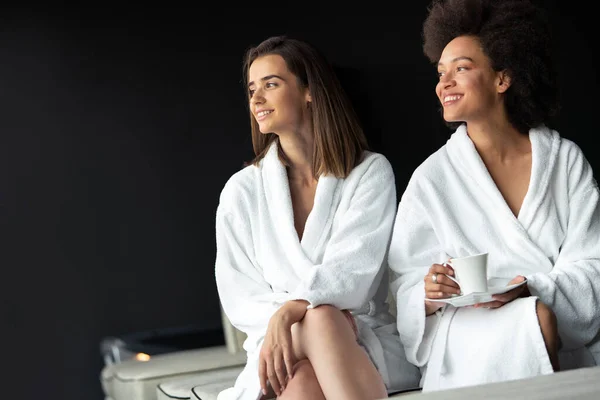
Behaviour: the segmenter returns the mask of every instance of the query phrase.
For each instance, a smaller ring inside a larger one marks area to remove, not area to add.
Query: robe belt
[[[350,312],[354,315],[363,315],[374,316],[379,308],[373,299],[372,299],[359,308],[350,310]]]

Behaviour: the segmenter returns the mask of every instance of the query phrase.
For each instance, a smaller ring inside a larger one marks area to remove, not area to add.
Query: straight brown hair
[[[257,58],[268,55],[279,55],[285,60],[288,70],[296,76],[301,86],[310,90],[312,101],[310,105],[314,139],[312,172],[314,177],[331,174],[338,178],[345,178],[362,159],[363,151],[368,149],[368,144],[358,117],[332,66],[318,50],[306,42],[284,36],[274,36],[251,48],[246,52],[243,69],[244,81],[244,88],[247,92],[249,68]],[[249,164],[256,165],[263,159],[272,143],[279,139],[275,133],[261,134],[258,124],[249,109],[251,126],[252,140],[255,157]],[[280,148],[279,159],[287,166],[287,162]]]

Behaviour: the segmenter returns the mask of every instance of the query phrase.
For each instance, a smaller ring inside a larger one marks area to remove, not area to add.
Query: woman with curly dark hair
[[[417,168],[400,200],[388,260],[393,271],[398,313],[398,327],[408,360],[422,369],[421,384],[424,391],[524,378],[564,369],[596,365],[600,360],[600,292],[595,288],[600,280],[600,194],[590,165],[579,147],[546,125],[558,109],[556,81],[552,65],[550,29],[542,11],[526,0],[434,0],[424,25],[424,52],[437,68],[439,79],[436,89],[445,121],[455,129],[448,142]],[[487,252],[488,289],[478,293],[463,292],[451,277],[461,278],[451,260]]]

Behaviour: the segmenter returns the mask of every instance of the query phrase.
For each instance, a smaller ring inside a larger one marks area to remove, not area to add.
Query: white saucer
[[[433,302],[440,302],[447,303],[456,307],[462,307],[485,302],[493,301],[493,295],[497,294],[501,294],[509,291],[526,283],[526,281],[506,286],[511,279],[499,278],[492,278],[488,280],[488,292],[476,292],[464,295],[454,296],[449,298],[437,299],[432,299],[426,298],[426,300]]]

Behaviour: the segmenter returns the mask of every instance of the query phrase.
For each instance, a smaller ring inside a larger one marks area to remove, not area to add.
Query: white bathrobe
[[[545,126],[529,132],[532,148],[532,171],[528,189],[517,219],[496,187],[462,124],[441,149],[433,154],[416,169],[400,201],[388,258],[397,300],[399,333],[409,361],[423,369],[423,391],[521,378],[553,372],[544,344],[535,310],[536,297],[549,306],[557,316],[562,348],[559,355],[562,369],[594,365],[600,362],[598,335],[600,324],[600,216],[599,191],[590,166],[579,147]],[[520,275],[527,277],[529,290],[534,297],[516,300],[497,309],[456,308],[449,305],[429,317],[424,316],[424,278],[432,263],[443,263],[450,257],[460,257],[488,251],[488,276],[510,279]]]
[[[243,346],[249,356],[245,368],[236,381],[235,386],[220,393],[219,399],[256,399],[259,395],[258,357],[271,315],[288,300],[302,299],[309,302],[309,309],[324,304],[350,310],[355,317],[358,329],[359,343],[364,347],[382,376],[389,391],[418,386],[420,370],[406,361],[396,328],[394,318],[388,311],[387,299],[389,283],[386,256],[396,211],[396,196],[393,170],[385,156],[367,151],[363,161],[344,179],[321,175],[317,185],[313,208],[308,217],[301,241],[296,232],[286,169],[278,158],[277,144],[273,144],[259,166],[246,167],[231,177],[222,191],[216,217],[217,248],[216,269],[217,288],[225,312],[234,326],[249,335]]]

